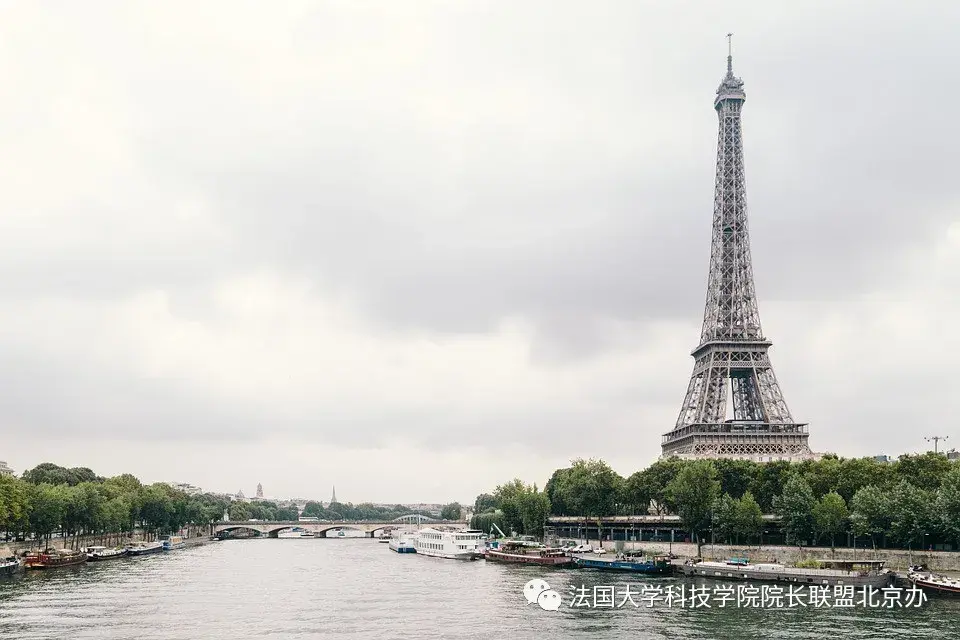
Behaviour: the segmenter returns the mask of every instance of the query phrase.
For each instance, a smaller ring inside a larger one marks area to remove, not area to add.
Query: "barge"
[[[840,585],[871,586],[877,588],[883,588],[891,585],[894,577],[893,573],[883,568],[885,562],[869,560],[858,561],[840,560],[819,560],[820,568],[810,568],[790,567],[782,564],[766,563],[751,564],[746,558],[734,558],[726,562],[690,561],[676,567],[679,572],[686,576],[725,580],[749,580],[818,585]]]

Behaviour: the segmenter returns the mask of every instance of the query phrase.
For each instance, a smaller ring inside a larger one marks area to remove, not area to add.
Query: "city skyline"
[[[744,139],[756,287],[779,378],[794,414],[814,426],[812,448],[849,457],[931,450],[924,436],[958,436],[941,420],[960,409],[951,376],[960,281],[960,187],[953,176],[960,140],[949,105],[959,96],[951,78],[960,7],[812,2],[786,9],[740,1],[699,8],[619,2],[583,6],[551,4],[387,8],[290,6],[282,11],[212,2],[190,8],[190,21],[173,4],[105,11],[30,3],[8,8],[0,28],[0,134],[3,138],[0,247],[1,457],[19,473],[42,462],[89,467],[102,476],[130,472],[147,482],[175,479],[222,493],[251,488],[251,469],[272,495],[327,497],[335,482],[352,502],[459,502],[517,477],[542,486],[552,471],[577,457],[601,457],[625,476],[655,461],[690,377],[689,351],[700,333],[710,237],[716,143],[715,90],[727,56],[726,32],[734,31],[737,75],[749,81],[750,104]]]

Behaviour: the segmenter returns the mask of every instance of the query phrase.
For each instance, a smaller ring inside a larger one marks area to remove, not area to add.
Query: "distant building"
[[[335,484],[333,487],[331,500],[331,504],[336,503],[338,502],[336,497]]]
[[[262,484],[258,483],[256,492],[256,496],[259,500],[263,498],[263,491]]]
[[[0,461],[0,476],[12,476],[14,473],[13,469],[9,467],[5,461]]]
[[[953,461],[960,460],[960,452],[956,451],[956,449],[952,449],[946,453],[947,459]],[[1,466],[4,463],[0,463]]]
[[[239,501],[246,501],[246,500],[245,496],[242,490],[238,490],[238,491],[236,495],[236,499]]]
[[[888,455],[884,454],[882,455],[876,455],[872,458],[877,462],[884,463],[889,463],[894,460]]]
[[[174,489],[182,492],[188,495],[196,495],[202,493],[202,489],[201,488],[188,483],[174,483],[172,482],[167,484]]]

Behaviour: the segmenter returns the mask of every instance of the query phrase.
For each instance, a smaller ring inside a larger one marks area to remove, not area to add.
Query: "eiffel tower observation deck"
[[[771,343],[762,334],[755,290],[748,231],[741,121],[741,111],[746,98],[742,81],[732,73],[732,49],[727,57],[727,72],[718,89],[714,105],[719,121],[715,192],[710,267],[702,332],[699,346],[691,353],[696,362],[675,428],[661,438],[663,457],[675,455],[685,458],[738,458],[759,461],[810,459],[816,457],[809,448],[807,424],[794,421],[774,373],[768,354]],[[728,408],[732,408],[732,418],[728,418]]]

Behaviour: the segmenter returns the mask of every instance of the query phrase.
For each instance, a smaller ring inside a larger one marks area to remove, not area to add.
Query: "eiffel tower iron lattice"
[[[795,422],[785,401],[768,356],[771,343],[762,334],[755,290],[748,231],[741,121],[741,112],[745,97],[742,80],[733,75],[731,50],[727,58],[727,72],[718,89],[714,105],[719,117],[719,126],[710,268],[700,345],[692,352],[695,362],[687,392],[674,429],[662,437],[662,456],[709,458],[747,458],[759,461],[812,458],[806,424]],[[727,420],[728,401],[732,404],[733,416]]]

